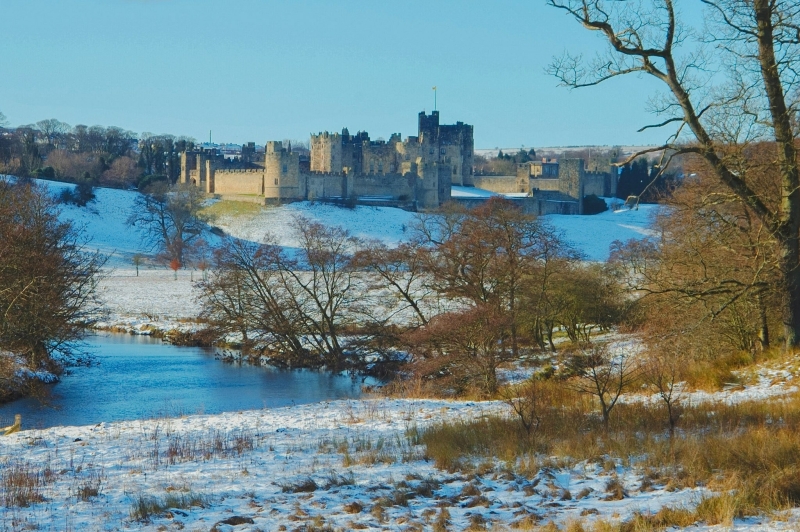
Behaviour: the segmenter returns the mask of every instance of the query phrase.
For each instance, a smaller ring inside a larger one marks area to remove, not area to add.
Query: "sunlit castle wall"
[[[265,199],[270,202],[292,201],[305,199],[307,194],[305,180],[301,179],[299,164],[299,154],[286,149],[280,141],[268,141],[265,148],[264,193]]]
[[[264,195],[264,169],[221,169],[214,171],[214,189],[215,193],[224,194],[254,195]]]

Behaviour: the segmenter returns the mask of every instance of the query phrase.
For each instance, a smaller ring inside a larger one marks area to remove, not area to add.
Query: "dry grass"
[[[317,483],[311,478],[309,477],[293,483],[279,484],[283,493],[308,493],[316,491],[319,487]]]
[[[239,456],[254,449],[256,438],[252,433],[241,430],[236,432],[226,432],[216,431],[207,437],[201,437],[191,434],[180,435],[176,434],[168,438],[166,449],[157,457],[153,456],[154,460],[164,459],[167,463],[172,464],[200,460],[209,460],[213,458],[224,458],[234,456]]]
[[[747,402],[734,405],[709,404],[684,408],[674,437],[670,439],[667,415],[662,405],[620,404],[614,409],[608,433],[603,432],[602,421],[585,398],[564,393],[544,395],[548,399],[540,410],[540,423],[534,438],[515,417],[489,417],[476,420],[445,422],[420,432],[419,439],[426,447],[427,456],[441,469],[473,473],[487,457],[497,458],[510,466],[516,474],[531,478],[541,465],[568,465],[572,462],[586,460],[609,464],[608,471],[613,471],[615,463],[630,464],[631,457],[637,457],[637,465],[642,471],[641,490],[650,490],[655,486],[678,489],[703,485],[718,494],[701,501],[695,510],[666,508],[653,515],[638,515],[632,521],[619,525],[620,530],[659,530],[669,526],[683,527],[698,521],[724,525],[739,517],[773,512],[800,505],[800,395],[787,396],[778,401]],[[626,496],[623,486],[612,478],[603,497],[615,500]],[[731,367],[742,362],[734,358],[719,367]],[[542,455],[548,460],[562,463],[542,464]]]
[[[44,487],[54,475],[49,469],[42,469],[30,463],[10,463],[3,466],[0,472],[0,504],[5,508],[18,507],[27,507],[32,504],[44,501],[44,497],[42,493]]]
[[[163,497],[146,496],[141,494],[135,497],[130,513],[131,519],[141,522],[148,522],[154,517],[166,515],[169,509],[187,509],[193,507],[199,507],[204,508],[209,505],[209,499],[205,496],[190,492],[188,493],[169,493]]]

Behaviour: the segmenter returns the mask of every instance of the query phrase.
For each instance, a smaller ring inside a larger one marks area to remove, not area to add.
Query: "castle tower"
[[[297,200],[306,198],[306,191],[305,182],[300,178],[299,159],[299,154],[286,149],[280,141],[268,141],[265,149],[264,180],[263,187],[265,199],[278,201],[287,200]]]
[[[343,136],[337,133],[332,134],[326,131],[315,135],[311,134],[310,145],[311,156],[310,167],[311,172],[337,173],[341,173],[343,168],[342,155]]]
[[[424,111],[419,113],[418,126],[418,136],[421,143],[438,143],[439,127],[439,111],[434,111],[428,116]]]
[[[190,183],[190,170],[188,157],[186,151],[182,151],[180,155],[180,161],[181,167],[179,181],[181,184]]]

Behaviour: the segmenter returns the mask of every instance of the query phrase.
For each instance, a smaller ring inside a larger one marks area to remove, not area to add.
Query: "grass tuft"
[[[164,515],[171,509],[188,509],[194,507],[206,508],[209,504],[209,499],[205,496],[191,492],[185,493],[176,493],[172,492],[162,497],[149,496],[141,494],[135,497],[130,513],[131,519],[140,522],[149,522],[152,518]]]

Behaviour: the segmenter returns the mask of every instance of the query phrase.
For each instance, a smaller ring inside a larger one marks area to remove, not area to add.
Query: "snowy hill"
[[[662,207],[658,205],[640,205],[637,211],[626,208],[616,211],[609,210],[596,215],[587,216],[549,215],[545,217],[549,223],[561,231],[567,241],[583,252],[587,260],[603,262],[608,259],[610,245],[616,240],[624,242],[632,239],[636,240],[644,238],[653,234],[649,227],[651,219]]]
[[[366,239],[378,239],[390,245],[396,244],[406,238],[408,229],[414,222],[416,214],[395,208],[359,206],[352,210],[331,205],[307,202],[300,202],[276,207],[265,207],[257,213],[222,216],[214,222],[228,234],[253,241],[262,241],[268,232],[276,234],[279,244],[289,247],[298,245],[289,227],[293,216],[301,215],[326,225],[335,225],[346,228],[354,236]],[[94,190],[98,199],[85,208],[65,204],[62,216],[85,228],[90,240],[89,246],[111,256],[111,265],[117,266],[130,265],[130,257],[135,253],[149,253],[137,231],[125,223],[132,210],[138,192],[99,188]],[[615,240],[640,239],[649,234],[648,228],[650,217],[661,207],[654,205],[643,205],[637,210],[608,211],[592,216],[549,215],[544,218],[564,234],[565,239],[583,252],[589,261],[607,261],[610,244]],[[55,194],[72,185],[48,181],[39,181]],[[206,237],[213,245],[218,239],[209,233]]]
[[[97,249],[109,257],[99,289],[106,311],[99,326],[148,334],[153,328],[163,330],[193,328],[191,323],[201,310],[194,296],[194,286],[202,273],[189,269],[174,273],[163,266],[152,262],[142,266],[137,274],[130,258],[136,253],[151,254],[136,230],[126,223],[134,207],[138,192],[99,188],[94,190],[98,199],[84,208],[71,205],[62,205],[62,217],[72,221],[85,230],[89,249]],[[405,239],[417,215],[397,208],[359,206],[353,209],[311,202],[299,202],[275,207],[253,208],[234,214],[223,214],[213,222],[228,234],[260,243],[268,233],[274,234],[279,244],[288,247],[297,247],[297,242],[291,228],[292,216],[301,215],[323,224],[343,227],[356,237],[380,240],[392,246]],[[565,239],[583,252],[587,260],[606,261],[612,241],[642,238],[649,233],[647,227],[651,215],[659,206],[645,205],[638,210],[609,211],[593,216],[546,216],[546,221],[562,232]],[[73,185],[48,181],[39,182],[56,196],[65,188]],[[204,236],[212,246],[220,242],[220,238],[209,232]]]

